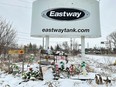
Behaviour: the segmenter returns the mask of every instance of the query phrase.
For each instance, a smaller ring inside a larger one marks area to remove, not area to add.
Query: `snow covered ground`
[[[4,73],[3,71],[0,71],[0,87],[116,87],[116,70],[115,72],[116,66],[110,66],[108,65],[113,64],[116,59],[115,57],[104,56],[90,55],[86,55],[86,59],[85,57],[84,59],[89,66],[94,69],[94,72],[88,73],[89,74],[85,76],[81,75],[77,75],[69,78],[65,78],[57,80],[53,80],[53,76],[51,68],[47,69],[48,66],[47,65],[44,69],[43,67],[44,71],[44,77],[43,75],[44,80],[42,81],[38,80],[34,81],[30,80],[26,82],[22,82],[23,81],[24,81],[21,77],[21,75],[15,75],[15,76],[11,74]],[[78,80],[79,78],[81,79],[85,78],[89,78],[93,79],[95,78],[95,74],[100,74],[102,75],[104,79],[106,79],[105,75],[109,77],[112,81],[110,84],[105,84],[105,81],[104,84],[99,85],[95,83],[95,80],[85,80],[87,81],[82,80]],[[82,61],[81,58],[75,57],[73,57],[69,59],[69,64],[76,64],[81,62]],[[35,65],[31,65],[34,67],[36,67],[36,64],[33,64]],[[20,83],[21,81],[22,83]]]

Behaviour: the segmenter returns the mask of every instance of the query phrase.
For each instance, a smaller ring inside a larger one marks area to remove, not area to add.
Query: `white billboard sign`
[[[32,13],[32,21],[31,32],[31,36],[36,37],[42,37],[46,36],[53,37],[78,37],[82,36],[89,37],[99,37],[101,36],[100,25],[99,8],[99,2],[95,0],[37,0],[33,2]]]

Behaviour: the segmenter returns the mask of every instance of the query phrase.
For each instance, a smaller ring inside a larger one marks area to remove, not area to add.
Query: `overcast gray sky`
[[[8,21],[11,21],[9,22],[13,23],[13,27],[16,28],[18,36],[17,35],[18,41],[17,43],[22,44],[27,44],[31,42],[36,44],[39,45],[41,44],[42,46],[42,38],[34,38],[30,37],[31,25],[32,3],[35,0],[0,0],[0,17],[2,17]],[[116,0],[100,0],[100,14],[101,26],[101,30],[102,36],[101,38],[87,39],[86,40],[86,46],[87,48],[87,43],[89,43],[89,47],[93,47],[95,46],[97,47],[104,46],[99,43],[102,41],[106,41],[106,36],[108,36],[111,32],[116,31]],[[50,39],[50,45],[55,44],[62,43],[60,42],[66,41],[70,41],[70,39],[65,39],[61,38],[63,39],[58,38],[60,39],[55,40],[57,39]],[[79,42],[77,43],[80,43],[80,39],[75,39]]]

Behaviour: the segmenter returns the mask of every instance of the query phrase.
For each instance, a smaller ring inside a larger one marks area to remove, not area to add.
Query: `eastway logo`
[[[90,16],[90,13],[88,11],[79,9],[71,8],[56,8],[54,9],[49,9],[42,12],[42,17],[56,20],[58,20],[62,21],[60,20],[65,21],[77,20],[81,20],[86,18]]]

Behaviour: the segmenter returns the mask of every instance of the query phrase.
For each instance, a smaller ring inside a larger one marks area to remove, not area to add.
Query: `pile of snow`
[[[14,76],[15,75],[5,73],[2,71],[0,71],[0,87],[48,87],[48,85],[52,85],[54,87],[106,87],[106,85],[110,86],[111,87],[115,87],[116,85],[116,74],[112,72],[110,72],[111,78],[113,80],[111,84],[102,84],[100,85],[96,84],[94,79],[95,75],[96,74],[102,72],[106,72],[110,73],[108,71],[105,71],[101,67],[97,67],[96,68],[97,64],[101,64],[108,65],[106,61],[110,61],[110,63],[113,63],[116,59],[115,57],[101,56],[97,56],[87,55],[85,61],[86,59],[86,61],[89,65],[95,69],[95,72],[91,73],[87,73],[89,74],[85,76],[80,74],[81,75],[76,75],[72,77],[68,78],[65,78],[57,80],[53,80],[53,78],[52,69],[47,66],[43,66],[43,72],[44,70],[43,74],[44,74],[43,76],[44,80],[42,81],[38,80],[34,81],[30,80],[27,81],[22,79],[21,76],[21,74],[18,74]],[[68,66],[73,63],[73,64],[77,64],[81,62],[82,61],[81,58],[75,57],[69,59],[69,64],[65,66]],[[35,70],[37,70],[39,66],[39,65],[35,63],[32,65],[29,66],[31,67]],[[89,78],[94,80],[90,81],[92,80],[78,80],[81,79],[90,79]],[[25,66],[25,70],[28,70],[28,68],[26,64]],[[114,67],[115,69],[115,66],[111,66]],[[59,60],[58,64],[60,62]]]

